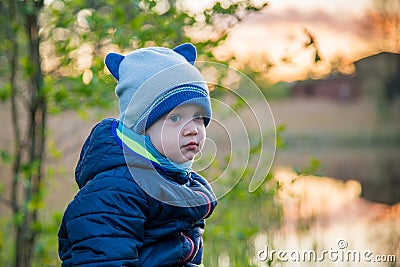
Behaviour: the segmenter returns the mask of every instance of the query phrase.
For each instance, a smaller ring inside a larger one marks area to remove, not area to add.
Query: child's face
[[[161,118],[148,128],[146,132],[153,144],[159,152],[171,160],[177,163],[183,163],[191,160],[199,153],[203,146],[206,135],[202,109],[196,105],[188,104],[186,105],[178,106],[168,114]]]

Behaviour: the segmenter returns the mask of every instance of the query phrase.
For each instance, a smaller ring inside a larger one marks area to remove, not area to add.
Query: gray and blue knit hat
[[[110,53],[106,56],[105,61],[106,65],[113,76],[117,79],[116,94],[118,96],[120,109],[120,120],[128,127],[138,133],[142,133],[155,122],[164,115],[176,107],[182,104],[196,104],[200,106],[204,109],[204,121],[206,126],[209,124],[211,116],[211,109],[209,93],[207,85],[204,79],[196,67],[193,66],[197,56],[196,48],[191,43],[186,43],[172,49],[161,47],[151,47],[138,49],[125,56],[114,53]]]

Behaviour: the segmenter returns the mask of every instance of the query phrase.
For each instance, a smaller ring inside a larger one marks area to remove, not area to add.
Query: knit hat
[[[105,63],[111,73],[118,81],[115,91],[119,101],[120,113],[120,120],[128,127],[138,133],[142,133],[155,122],[164,115],[176,107],[182,104],[195,104],[201,106],[204,111],[204,122],[206,127],[208,125],[211,117],[211,108],[208,88],[204,79],[196,67],[193,66],[197,56],[196,48],[191,43],[186,43],[172,49],[161,47],[151,47],[138,49],[125,56],[114,53],[109,53],[105,59]]]

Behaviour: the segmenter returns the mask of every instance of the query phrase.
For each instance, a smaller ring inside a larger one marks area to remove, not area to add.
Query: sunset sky
[[[339,61],[344,63],[343,71],[349,72],[353,71],[351,64],[347,64],[364,57],[380,52],[376,44],[376,38],[369,34],[369,26],[366,17],[367,11],[373,9],[373,0],[337,0],[333,1],[311,0],[300,1],[296,0],[269,0],[267,6],[260,13],[247,18],[239,25],[232,29],[226,43],[223,53],[232,53],[241,61],[254,64],[253,59],[259,59],[261,54],[264,60],[269,62],[275,66],[269,69],[267,77],[273,81],[290,81],[307,78],[310,71],[314,73],[316,77],[324,75],[330,71],[332,61]],[[304,44],[310,39],[306,36],[306,31],[312,35],[318,48],[322,61],[317,64],[313,64],[315,52],[312,48],[305,49]],[[282,58],[289,58],[290,62],[283,62]],[[375,42],[370,41],[375,38]]]
[[[272,82],[281,81],[293,81],[311,78],[322,78],[329,74],[334,69],[344,73],[354,73],[354,61],[382,52],[400,53],[400,2],[395,0],[336,0],[332,1],[320,0],[250,0],[254,3],[269,3],[261,11],[244,18],[241,22],[229,30],[228,37],[224,45],[216,49],[215,56],[221,60],[228,59],[233,56],[237,59],[235,67],[240,69],[243,64],[260,73],[265,73],[264,77]],[[185,8],[194,12],[212,7],[216,0],[205,0],[201,1],[181,0],[180,2]],[[237,2],[241,0],[218,0],[222,6],[229,6],[229,2]],[[318,64],[314,64],[316,48],[321,59]],[[315,45],[304,48],[312,35]],[[205,38],[209,37],[212,32],[205,32]],[[384,16],[380,12],[384,9]]]
[[[252,0],[253,3],[269,3],[259,12],[246,17],[238,24],[229,30],[228,37],[224,45],[217,48],[215,52],[216,57],[221,60],[228,59],[234,56],[236,60],[234,67],[239,68],[244,65],[260,73],[264,73],[264,77],[272,82],[281,81],[293,81],[310,78],[321,78],[327,76],[334,69],[344,73],[354,73],[354,61],[385,51],[389,52],[400,53],[400,2],[395,0],[337,0],[333,1],[317,0]],[[211,7],[216,0],[205,0],[201,1],[181,0],[180,4],[195,13]],[[230,2],[239,2],[239,0],[218,0],[222,6],[228,6]],[[317,64],[313,62],[317,51],[321,59]],[[315,45],[304,47],[310,40],[311,35]],[[383,17],[380,8],[387,4]],[[208,39],[212,32],[205,32],[204,36]],[[200,34],[198,29],[194,29],[193,35]]]

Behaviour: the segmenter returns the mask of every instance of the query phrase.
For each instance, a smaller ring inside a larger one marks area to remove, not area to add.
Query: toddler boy
[[[112,75],[117,79],[116,93],[119,101],[120,111],[120,119],[105,119],[94,127],[83,146],[75,172],[75,178],[80,190],[67,207],[59,231],[59,255],[63,266],[199,266],[202,261],[202,234],[204,230],[204,220],[210,216],[216,205],[216,198],[208,182],[191,168],[195,156],[201,151],[206,135],[205,130],[211,119],[211,109],[208,89],[203,77],[193,65],[197,57],[195,46],[187,43],[172,49],[157,47],[138,49],[125,56],[114,53],[107,54],[105,62]]]

